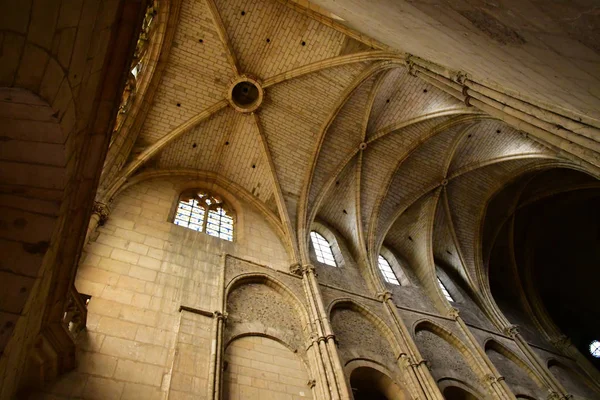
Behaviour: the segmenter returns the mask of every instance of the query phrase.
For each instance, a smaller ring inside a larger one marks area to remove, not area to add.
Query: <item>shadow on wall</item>
[[[351,372],[350,381],[351,389],[355,400],[405,400],[404,392],[401,389],[392,379],[380,371],[367,367],[358,367]]]

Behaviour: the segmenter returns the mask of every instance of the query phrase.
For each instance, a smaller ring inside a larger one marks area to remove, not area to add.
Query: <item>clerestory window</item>
[[[440,277],[437,277],[437,281],[439,286],[443,293],[446,299],[450,302],[454,302],[454,300],[450,294],[445,286],[439,278]]]
[[[600,341],[596,340],[595,340],[590,343],[589,350],[591,355],[596,358],[600,358]]]
[[[378,265],[381,272],[386,282],[390,283],[394,285],[400,285],[400,282],[399,282],[390,265],[386,258],[381,255],[379,255],[378,260]]]
[[[175,213],[174,224],[181,226],[200,232],[204,232],[212,236],[231,241],[233,240],[233,216],[220,197],[203,191],[184,192],[180,197],[176,214]]]
[[[310,235],[313,246],[315,250],[316,256],[318,261],[325,264],[332,266],[337,266],[331,247],[328,241],[321,235],[315,231],[311,231]]]

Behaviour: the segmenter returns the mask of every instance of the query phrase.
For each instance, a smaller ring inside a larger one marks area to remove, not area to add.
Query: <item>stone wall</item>
[[[66,335],[60,326],[68,293],[71,286],[109,136],[113,113],[118,104],[124,67],[132,54],[131,41],[137,26],[140,7],[140,1],[106,1],[0,2],[3,12],[0,22],[0,73],[2,144],[0,155],[0,184],[2,188],[0,216],[1,225],[0,244],[3,254],[10,254],[2,263],[3,296],[0,300],[0,398],[10,398],[16,392],[26,367],[31,375],[27,386],[36,385],[69,367],[69,361],[55,354],[61,351],[71,353],[72,349],[47,348],[40,350],[42,338],[53,325],[56,335]],[[54,354],[54,360],[47,359],[39,353]]]
[[[224,398],[320,398],[319,390],[312,391],[309,381],[321,378],[317,358],[306,348],[314,334],[308,317],[310,306],[301,278],[290,273],[288,255],[273,226],[255,207],[215,184],[174,177],[146,180],[131,186],[116,196],[108,221],[93,234],[82,258],[76,281],[77,290],[92,296],[88,309],[88,326],[80,344],[79,367],[35,396],[45,399],[133,399],[142,398],[207,399],[213,379],[213,349],[223,348],[222,378]],[[336,234],[336,250],[345,259],[342,267],[316,265],[322,274],[321,293],[325,309],[332,309],[330,318],[341,364],[348,374],[352,362],[384,366],[393,381],[405,392],[410,381],[408,369],[397,361],[397,330],[392,316],[368,286],[356,263],[345,249],[344,237]],[[431,365],[431,373],[441,387],[465,385],[486,396],[489,389],[472,368],[479,356],[462,342],[468,342],[454,320],[438,314],[407,262],[398,255],[411,284],[393,289],[402,322],[410,329],[416,322],[433,317],[469,354],[468,358],[451,343],[432,331],[421,329],[413,336],[418,350]],[[236,212],[235,241],[228,242],[175,225],[170,221],[180,192],[193,186],[220,193]],[[518,365],[490,353],[490,360],[519,388],[532,388]],[[221,344],[215,344],[215,311],[228,312]],[[489,334],[483,327],[470,326],[482,347]],[[423,299],[407,303],[400,294],[407,290],[417,291]],[[341,274],[350,267],[355,272],[338,281],[330,272]]]
[[[212,318],[178,310],[181,305],[211,312],[219,308],[217,289],[219,272],[222,268],[221,253],[229,253],[279,268],[287,267],[287,253],[273,230],[252,206],[239,201],[235,205],[237,224],[236,241],[232,243],[174,225],[169,219],[176,204],[181,186],[190,185],[188,181],[169,179],[143,182],[124,191],[115,199],[109,220],[97,232],[85,249],[75,284],[79,292],[92,296],[88,309],[88,323],[78,360],[79,367],[45,390],[53,398],[139,398],[140,392],[149,398],[160,398],[168,392],[172,398],[202,398],[206,395],[207,363],[209,356]]]
[[[233,400],[301,400],[313,398],[312,389],[307,385],[309,378],[305,365],[291,350],[272,339],[256,336],[249,336],[237,339],[228,346],[225,352],[225,361],[227,366],[224,372],[224,399]]]

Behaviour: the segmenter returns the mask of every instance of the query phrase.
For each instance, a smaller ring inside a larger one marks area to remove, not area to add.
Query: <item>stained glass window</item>
[[[212,236],[218,237],[229,241],[233,241],[233,218],[230,212],[228,212],[226,206],[218,196],[214,196],[204,192],[192,192],[181,195],[174,221],[175,224],[181,226],[200,232],[204,232]]]
[[[382,255],[379,255],[378,260],[378,264],[379,268],[383,275],[386,282],[396,285],[400,285],[400,284],[389,263]]]
[[[313,230],[310,235],[312,243],[316,253],[317,259],[320,262],[332,266],[337,266],[332,251],[331,247],[329,243],[323,236]]]

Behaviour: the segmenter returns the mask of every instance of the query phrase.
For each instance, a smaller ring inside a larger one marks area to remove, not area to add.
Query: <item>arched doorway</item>
[[[351,372],[350,379],[350,387],[355,400],[402,400],[405,398],[403,392],[400,388],[393,380],[383,373],[375,369],[368,367],[358,367]]]

